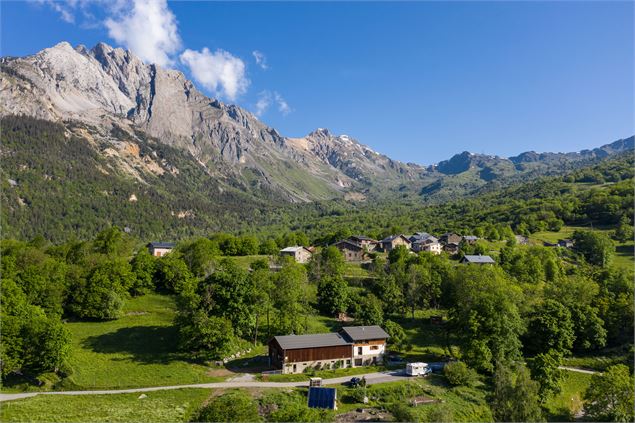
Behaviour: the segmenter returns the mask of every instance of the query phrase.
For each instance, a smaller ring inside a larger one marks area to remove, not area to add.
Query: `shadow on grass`
[[[269,364],[269,359],[267,355],[260,355],[256,356],[241,358],[230,361],[224,366],[229,370],[234,372],[245,373],[245,372],[252,373],[259,373],[267,370],[271,370],[271,366]]]
[[[86,338],[82,343],[82,347],[86,348],[98,353],[113,354],[122,353],[131,355],[134,361],[147,364],[165,364],[175,360],[184,361],[192,361],[184,354],[177,351],[178,335],[178,328],[171,326],[138,326],[121,328],[113,332]]]
[[[616,253],[621,256],[623,256],[632,257],[635,251],[635,246],[631,245],[619,245],[617,246],[616,247]]]

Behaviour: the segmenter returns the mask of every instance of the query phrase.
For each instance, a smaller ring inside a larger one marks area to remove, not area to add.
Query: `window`
[[[363,347],[358,347],[358,355],[362,355],[363,354],[362,350],[363,352]]]
[[[379,346],[375,345],[373,345],[369,348],[372,350],[379,350]]]

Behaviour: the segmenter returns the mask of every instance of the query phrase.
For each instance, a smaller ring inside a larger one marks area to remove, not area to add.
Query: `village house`
[[[442,247],[437,238],[425,232],[418,232],[409,237],[409,241],[411,242],[411,248],[414,252],[427,251],[431,252],[438,255],[442,252]]]
[[[490,256],[486,255],[465,255],[461,261],[461,263],[470,264],[476,264],[480,265],[489,264],[495,264],[495,262]]]
[[[381,364],[386,351],[386,343],[389,336],[380,326],[354,326],[342,328],[341,333],[352,343],[353,349],[353,367],[365,366],[368,365]]]
[[[148,249],[151,255],[157,257],[161,257],[171,252],[175,247],[175,243],[161,242],[153,242],[148,244]]]
[[[419,241],[424,241],[428,243],[438,242],[440,240],[439,239],[428,233],[424,232],[417,232],[408,238],[411,243],[413,243]]]
[[[463,237],[464,242],[465,242],[468,244],[474,244],[479,238],[476,236],[468,235]]]
[[[284,373],[302,373],[306,368],[326,369],[356,367],[381,363],[386,351],[386,342],[389,336],[380,326],[357,326],[355,327],[345,327],[338,333],[332,333],[305,335],[296,335],[276,336],[269,341],[269,360],[272,367],[279,369]]]
[[[574,244],[573,240],[569,239],[562,239],[558,240],[558,246],[564,248],[573,248]]]
[[[290,247],[287,247],[281,250],[280,251],[280,256],[288,256],[293,258],[296,262],[301,263],[306,263],[311,259],[312,253],[308,248],[301,246],[294,246]]]
[[[411,244],[409,239],[403,235],[394,235],[387,237],[380,241],[381,247],[384,252],[389,252],[398,246],[402,245],[409,249]]]
[[[353,242],[365,249],[367,252],[371,252],[377,249],[379,245],[379,241],[365,236],[359,235],[354,235],[348,238],[348,239]]]
[[[459,245],[460,244],[462,240],[461,236],[455,233],[448,232],[448,233],[443,234],[439,239],[440,242],[445,245],[451,244],[455,244]]]
[[[362,246],[348,240],[342,240],[332,245],[334,245],[343,255],[345,260],[349,262],[359,262],[364,261],[367,257],[365,250]]]
[[[444,245],[443,246],[443,251],[444,251],[450,255],[454,255],[459,253],[459,244],[453,243],[448,243]]]
[[[441,254],[442,250],[442,245],[438,242],[433,242],[421,240],[422,241],[416,241],[412,243],[411,247],[413,252],[419,252],[423,251],[430,252],[436,255]]]

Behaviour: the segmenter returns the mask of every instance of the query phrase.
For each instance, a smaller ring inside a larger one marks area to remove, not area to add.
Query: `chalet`
[[[386,342],[389,336],[380,326],[353,326],[342,328],[341,332],[345,337],[351,341],[353,348],[353,352],[352,356],[353,362],[353,367],[377,364],[381,363],[386,352]]]
[[[293,258],[296,262],[301,263],[306,263],[311,259],[312,253],[308,248],[301,246],[294,246],[290,247],[287,247],[281,250],[280,251],[280,256],[288,256]]]
[[[465,255],[461,261],[461,263],[472,264],[484,265],[485,264],[495,264],[495,262],[490,256],[486,255]]]
[[[171,252],[175,247],[175,243],[159,242],[152,242],[147,245],[149,251],[151,255],[157,257],[161,257]]]
[[[409,237],[409,242],[413,243],[417,241],[438,242],[439,241],[437,238],[430,234],[425,232],[418,232]]]
[[[271,366],[282,370],[282,373],[301,373],[308,368],[323,369],[357,367],[382,362],[386,349],[386,342],[389,336],[380,326],[359,326],[357,327],[345,327],[338,333],[331,333],[307,335],[296,335],[276,336],[269,341],[269,359]]]
[[[464,241],[468,244],[474,244],[479,238],[476,236],[468,235],[463,237],[463,241]]]
[[[410,248],[411,243],[409,239],[403,235],[394,235],[387,237],[380,241],[381,247],[384,252],[390,252],[395,248],[400,245]]]
[[[450,244],[455,244],[459,245],[462,241],[462,237],[456,233],[452,233],[448,232],[448,233],[443,234],[439,239],[440,242],[445,245]]]
[[[441,254],[442,250],[442,245],[438,242],[434,242],[426,241],[420,240],[422,241],[417,241],[413,242],[411,246],[413,251],[418,252],[425,251],[430,252],[436,255]]]
[[[560,239],[562,240],[558,240],[558,246],[564,248],[571,248],[575,245],[574,244],[573,240],[569,239]]]
[[[363,248],[368,252],[371,252],[378,248],[379,244],[379,241],[365,236],[359,235],[353,235],[347,239],[357,244]]]
[[[364,248],[358,244],[348,240],[342,240],[332,245],[334,245],[343,255],[345,260],[351,262],[360,262],[364,260],[367,256]]]
[[[454,255],[459,253],[459,244],[455,243],[448,243],[444,245],[443,246],[443,250],[447,253],[451,255]]]

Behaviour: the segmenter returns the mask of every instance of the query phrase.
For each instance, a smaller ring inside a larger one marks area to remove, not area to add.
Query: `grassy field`
[[[4,422],[47,422],[54,421],[77,422],[87,421],[102,422],[181,422],[190,420],[197,408],[212,396],[212,391],[205,389],[182,389],[147,393],[144,399],[138,394],[89,395],[83,396],[41,396],[3,403],[0,413],[0,419]],[[403,408],[414,421],[492,421],[492,416],[486,400],[487,393],[480,384],[475,387],[449,387],[443,376],[433,375],[425,378],[418,378],[370,386],[366,388],[351,388],[341,385],[337,386],[338,394],[338,414],[353,413],[360,408],[394,411],[396,406]],[[548,421],[569,421],[581,410],[582,404],[581,398],[590,381],[590,375],[567,371],[562,392],[550,400],[546,405]],[[292,390],[275,388],[258,389],[254,388],[246,390],[257,402],[269,397],[283,409],[290,407],[296,413],[308,412],[306,404],[306,387]],[[426,398],[430,403],[416,407],[409,406],[412,398]],[[330,420],[335,417],[335,413],[329,412],[322,417]],[[370,400],[366,405],[362,400],[364,394]],[[223,390],[216,390],[215,394],[220,394]],[[383,415],[391,416],[385,411]]]
[[[363,367],[356,367],[328,370],[324,370],[316,371],[311,373],[289,374],[258,375],[259,380],[274,382],[292,382],[308,380],[312,377],[319,377],[324,379],[341,377],[383,371],[387,368],[380,366],[365,366]]]
[[[263,260],[269,261],[271,256],[265,255],[250,255],[246,256],[231,256],[223,257],[231,260],[235,263],[240,267],[246,270],[250,268],[251,263],[258,260]]]
[[[562,391],[548,401],[546,405],[547,413],[547,417],[549,421],[571,421],[578,412],[580,412],[583,406],[582,398],[584,392],[589,385],[592,375],[576,372],[567,371],[562,387]]]
[[[349,262],[345,262],[344,277],[349,278],[359,279],[363,279],[368,278],[372,276],[370,272],[362,267],[361,263]]]
[[[175,305],[172,297],[155,294],[150,294],[127,301],[124,308],[124,316],[117,320],[106,322],[73,322],[66,324],[72,334],[72,354],[70,362],[73,372],[68,380],[68,388],[91,389],[107,389],[209,382],[223,380],[207,375],[210,369],[202,365],[188,362],[177,350],[177,330],[172,324],[175,312]]]
[[[206,389],[179,389],[181,390],[148,392],[145,398],[139,398],[141,394],[118,394],[75,396],[40,395],[36,397],[2,403],[0,410],[0,421],[5,422],[52,422],[56,421],[69,422],[182,422],[189,421],[192,415],[209,395],[211,391]]]
[[[612,262],[619,267],[632,270],[635,266],[635,245],[633,241],[631,241],[624,243],[616,243],[616,251]],[[544,242],[556,243],[559,239],[570,239],[576,230],[590,230],[590,227],[585,227],[563,226],[561,230],[557,232],[544,231],[532,234],[529,238],[535,242],[542,244]],[[613,229],[595,228],[592,230],[604,233],[610,236]]]
[[[438,315],[445,316],[447,311],[439,309],[440,310],[416,310],[414,320],[409,316],[405,317],[401,317],[390,316],[389,318],[397,322],[403,327],[407,337],[407,342],[410,347],[406,347],[404,351],[399,351],[399,354],[407,361],[413,362],[418,361],[438,361],[449,355],[448,344],[454,354],[458,354],[458,349],[453,344],[453,337],[446,338],[446,334],[443,326],[434,325],[429,322],[432,315]]]

